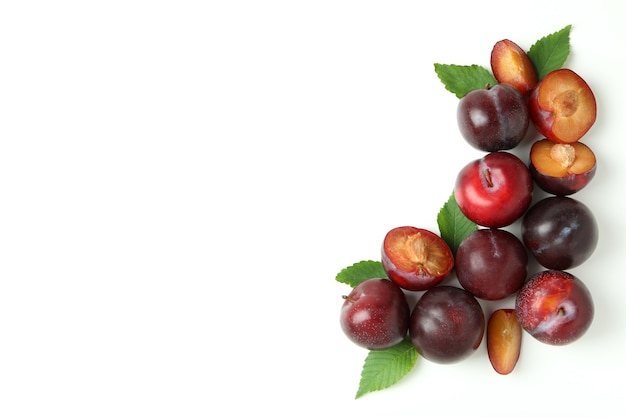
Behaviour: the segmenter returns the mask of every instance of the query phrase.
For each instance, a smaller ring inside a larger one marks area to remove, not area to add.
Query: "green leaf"
[[[347,284],[354,288],[359,284],[364,281],[371,278],[388,278],[380,261],[367,260],[356,263],[341,270],[336,276],[336,281]]]
[[[357,399],[367,393],[384,389],[389,387],[395,384],[408,374],[414,367],[417,360],[418,354],[410,339],[406,338],[403,342],[390,348],[382,350],[371,350],[366,358],[362,371],[358,390],[355,398]]]
[[[527,54],[534,66],[537,72],[538,80],[542,79],[550,72],[557,69],[562,68],[570,53],[570,40],[569,36],[572,25],[569,25],[559,31],[546,36],[542,38],[532,45]]]
[[[447,90],[455,94],[459,99],[469,92],[475,90],[484,88],[487,86],[493,86],[497,84],[496,80],[489,70],[484,67],[477,65],[467,65],[441,64],[435,63],[435,71]]]
[[[437,221],[439,228],[441,237],[447,242],[455,256],[458,248],[463,239],[478,228],[477,224],[469,220],[461,211],[455,199],[454,192],[440,210],[437,217]]]

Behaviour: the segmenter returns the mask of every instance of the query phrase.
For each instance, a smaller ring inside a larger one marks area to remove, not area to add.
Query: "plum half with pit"
[[[537,130],[547,138],[559,143],[570,143],[578,141],[586,134],[595,122],[597,110],[595,96],[588,84],[580,75],[567,68],[561,68],[548,73],[535,87],[529,96],[529,112],[530,118]]]
[[[547,139],[543,139],[535,142],[531,147],[529,169],[534,180],[538,187],[547,192],[554,195],[571,195],[582,189],[594,178],[597,165],[595,155],[588,146],[579,141],[568,144],[557,143]]]
[[[412,226],[400,226],[389,231],[384,238],[381,253],[383,267],[389,278],[399,286],[404,289],[412,291],[423,291],[438,285],[443,279],[449,275],[454,266],[454,259],[451,249],[443,238],[429,230]]]

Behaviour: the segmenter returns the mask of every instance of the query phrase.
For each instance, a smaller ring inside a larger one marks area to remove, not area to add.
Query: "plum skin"
[[[515,309],[519,322],[523,329],[536,339],[544,343],[552,345],[563,345],[571,343],[583,336],[591,325],[594,315],[594,304],[589,290],[582,281],[570,273],[558,270],[546,270],[536,274],[527,281],[517,295],[515,305]]]
[[[501,300],[517,292],[523,285],[527,275],[528,256],[524,245],[514,234],[502,229],[479,229],[474,231],[463,240],[458,248],[456,256],[456,274],[461,286],[479,298],[487,300]]]
[[[482,340],[485,328],[485,317],[481,306],[473,295],[464,289],[447,285],[441,285],[427,290],[416,303],[410,317],[409,334],[412,342],[419,354],[426,359],[435,363],[446,364],[458,362],[466,358],[479,348]]]
[[[381,278],[370,278],[355,286],[349,294],[343,297],[344,301],[340,313],[340,326],[347,337],[356,344],[367,349],[376,350],[389,348],[399,343],[406,337],[409,325],[410,309],[405,295],[398,285],[387,279]]]
[[[567,196],[551,196],[541,200],[528,209],[522,220],[522,239],[525,245],[540,264],[548,269],[564,270],[573,268],[582,264],[592,255],[598,243],[599,235],[597,223],[590,209],[579,201]]]
[[[515,87],[505,84],[498,84],[493,87],[471,91],[461,98],[457,107],[457,122],[461,133],[465,140],[475,148],[488,152],[513,149],[524,139],[530,122],[528,107],[522,94]]]
[[[595,177],[596,167],[595,165],[587,172],[580,174],[570,174],[564,177],[553,177],[541,173],[531,162],[529,165],[529,169],[534,180],[538,187],[551,194],[561,196],[565,196],[573,194],[579,191],[583,188]]]

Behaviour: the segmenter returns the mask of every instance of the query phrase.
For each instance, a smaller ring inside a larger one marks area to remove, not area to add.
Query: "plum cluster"
[[[459,209],[477,228],[463,239],[454,253],[443,238],[429,230],[411,226],[393,228],[384,237],[381,253],[382,264],[388,279],[370,279],[355,287],[342,306],[340,322],[347,337],[367,349],[384,349],[399,343],[408,335],[422,357],[438,363],[451,363],[466,358],[480,346],[486,331],[488,357],[497,373],[507,374],[513,371],[519,357],[523,330],[546,344],[563,345],[579,339],[591,325],[594,313],[593,299],[583,281],[567,271],[585,262],[595,250],[598,240],[598,226],[590,208],[570,196],[590,183],[596,171],[596,159],[592,150],[580,141],[596,121],[595,95],[581,76],[566,68],[557,69],[540,78],[525,51],[509,39],[496,42],[491,54],[491,69],[498,84],[469,92],[458,101],[457,121],[461,135],[472,146],[486,153],[481,158],[471,161],[459,171],[454,187],[454,196]],[[478,300],[503,300],[513,297],[516,305],[492,311],[488,321]],[[510,151],[532,135],[531,127],[542,136],[532,143],[527,163]],[[405,291],[423,291],[411,311]],[[544,270],[528,275],[529,256],[534,257]],[[441,284],[454,271],[461,287]],[[504,228],[518,222],[521,226],[520,237]],[[536,187],[548,194],[533,204]]]
[[[596,171],[596,159],[592,150],[580,141],[596,121],[596,100],[591,88],[581,76],[567,68],[553,70],[539,80],[532,64],[525,51],[509,39],[496,42],[491,55],[492,72],[499,84],[490,89],[472,91],[460,99],[457,115],[460,131],[467,142],[489,153],[462,169],[455,185],[455,196],[460,209],[471,221],[490,230],[476,233],[501,234],[501,228],[521,219],[521,236],[523,245],[546,270],[526,279],[520,279],[523,259],[518,243],[508,243],[509,252],[517,254],[514,261],[504,261],[508,265],[496,267],[497,272],[491,280],[484,279],[487,271],[474,265],[482,265],[489,254],[495,255],[504,244],[490,243],[475,244],[472,235],[461,244],[470,246],[457,261],[457,274],[463,287],[498,288],[509,282],[510,293],[503,291],[496,296],[517,294],[514,312],[521,327],[542,342],[559,345],[570,343],[586,332],[593,318],[593,303],[588,290],[582,281],[565,271],[580,265],[592,255],[598,243],[598,226],[590,208],[570,196],[590,183]],[[515,148],[529,133],[523,129],[525,119],[542,137],[532,144],[528,164],[505,150]],[[531,205],[534,185],[550,195]],[[507,91],[507,98],[490,92],[498,86]],[[504,348],[493,349],[489,355],[500,356],[506,353]],[[476,296],[489,299],[492,294],[481,294],[479,289],[473,291]],[[483,119],[490,120],[491,130],[482,127]],[[496,259],[490,259],[490,266],[500,264]],[[464,257],[467,250],[471,259]]]

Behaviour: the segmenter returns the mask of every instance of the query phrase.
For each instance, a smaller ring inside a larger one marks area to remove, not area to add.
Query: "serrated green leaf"
[[[559,31],[555,32],[540,39],[532,45],[527,54],[534,66],[537,72],[538,80],[542,79],[550,72],[557,69],[562,68],[570,53],[570,32],[572,25],[569,25]]]
[[[441,237],[447,242],[455,256],[459,245],[469,234],[478,229],[478,225],[469,220],[461,211],[456,200],[453,192],[450,197],[438,213],[437,220]]]
[[[471,91],[484,88],[487,86],[494,86],[498,82],[487,68],[477,65],[466,65],[444,64],[434,64],[437,75],[447,90],[455,94],[460,99]]]
[[[358,262],[341,270],[336,276],[336,281],[350,285],[353,288],[365,280],[372,278],[388,278],[380,261],[367,260],[365,261]]]
[[[382,350],[371,350],[365,360],[357,393],[355,398],[357,399],[367,393],[384,389],[389,387],[395,384],[407,375],[414,367],[418,358],[418,354],[409,338],[407,338],[399,344],[390,348]]]

